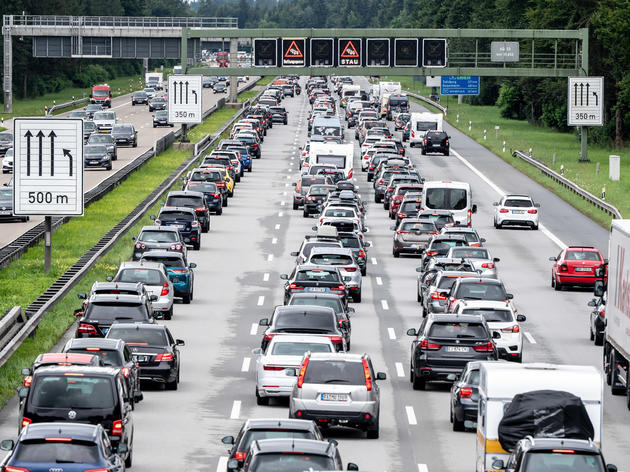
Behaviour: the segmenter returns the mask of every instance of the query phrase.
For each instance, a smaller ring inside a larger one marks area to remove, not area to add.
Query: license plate
[[[512,213],[515,214],[523,214],[526,212],[523,210],[512,210]]]
[[[179,229],[184,229],[185,227],[185,225],[175,225],[173,226]]]
[[[0,215],[10,215],[13,213],[10,211],[0,211]]]
[[[322,393],[320,397],[321,401],[337,401],[344,402],[348,401],[348,395],[346,394],[332,393]]]
[[[458,352],[460,353],[469,352],[469,347],[463,346],[447,346],[446,350],[448,351],[446,352]]]
[[[325,288],[317,287],[309,287],[307,291],[312,292],[324,292],[326,290]]]
[[[139,362],[146,362],[150,359],[147,358],[149,357],[145,355],[143,356],[136,356],[136,360]]]
[[[591,272],[592,270],[591,268],[585,267],[578,267],[574,269],[576,270],[574,271],[579,272]]]
[[[95,165],[99,163],[98,161],[89,161],[90,166],[91,165]]]

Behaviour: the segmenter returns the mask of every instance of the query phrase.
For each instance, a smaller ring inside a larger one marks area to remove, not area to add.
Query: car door
[[[123,427],[123,432],[121,441],[127,444],[130,451],[132,447],[133,431],[134,428],[132,412],[133,392],[129,392],[124,381],[122,379],[122,374],[118,374],[116,377],[116,387],[120,404]]]
[[[101,429],[101,434],[99,440],[101,449],[105,458],[109,463],[111,465],[110,470],[113,472],[123,471],[123,461],[121,458],[113,448],[110,440],[105,432]]]
[[[138,375],[138,369],[137,365],[133,359],[132,355],[127,345],[123,346],[123,356],[124,366],[129,369],[129,374],[131,381],[127,383],[129,383],[130,389],[130,394],[133,395],[136,390],[140,390],[139,386]]]
[[[169,330],[168,328],[165,328],[166,333],[168,342],[172,350],[176,365],[178,370],[180,365],[179,350],[176,342]]]

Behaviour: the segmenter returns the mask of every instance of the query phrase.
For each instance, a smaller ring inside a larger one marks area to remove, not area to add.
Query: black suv
[[[204,233],[209,231],[210,227],[210,217],[209,210],[206,204],[206,199],[204,193],[197,191],[186,190],[182,191],[173,191],[168,193],[166,198],[165,205],[167,207],[184,207],[194,209],[198,220]]]
[[[498,360],[498,353],[489,329],[481,315],[429,314],[422,322],[419,329],[412,328],[407,331],[408,336],[416,337],[411,346],[410,379],[413,385],[414,390],[425,390],[427,381],[442,380],[455,380],[461,373],[468,362],[483,360]]]
[[[450,393],[450,419],[453,431],[464,431],[466,428],[466,422],[473,423],[477,423],[479,396],[478,392],[480,373],[480,362],[469,362],[459,378],[453,383]]]
[[[449,156],[450,152],[450,146],[449,142],[450,136],[448,136],[446,132],[442,131],[427,131],[424,138],[421,154],[425,155],[428,153],[441,153],[446,156]]]
[[[314,213],[319,213],[320,208],[325,200],[326,200],[329,193],[335,190],[335,186],[331,185],[318,185],[311,185],[304,199],[303,216],[307,217]]]
[[[128,392],[125,386],[125,381],[120,369],[105,367],[54,366],[41,368],[34,372],[31,387],[19,387],[18,394],[22,401],[20,415],[20,429],[30,424],[49,422],[70,422],[100,424],[108,434],[114,447],[123,444],[127,445],[127,452],[122,455],[128,468],[131,466],[133,447],[133,420],[131,403],[142,399],[142,392]]]
[[[201,243],[201,226],[197,218],[195,210],[185,207],[163,207],[157,216],[150,216],[158,226],[172,226],[178,229],[182,237],[185,244],[192,245],[194,250],[199,250]]]
[[[104,294],[97,295],[95,294],[88,299],[84,308],[75,312],[75,316],[79,318],[76,333],[76,338],[85,338],[104,337],[112,325],[118,321],[133,322],[153,323],[153,316],[151,304],[146,298],[136,295]]]
[[[284,107],[280,107],[272,106],[271,108],[270,106],[271,115],[271,119],[273,122],[277,122],[282,123],[286,125],[288,121],[288,117],[287,112]]]

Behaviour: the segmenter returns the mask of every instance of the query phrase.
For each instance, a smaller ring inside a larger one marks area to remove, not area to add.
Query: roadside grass
[[[54,232],[52,237],[53,257],[51,270],[47,275],[43,271],[43,241],[31,248],[21,257],[0,271],[0,314],[14,306],[28,306],[88,249],[125,216],[190,155],[189,151],[169,149],[149,161],[105,197],[87,207],[82,218],[74,218]],[[0,370],[0,409],[15,394],[15,390],[23,380],[20,369],[30,366],[37,355],[50,350],[70,327],[74,321],[73,311],[81,305],[76,294],[88,291],[95,280],[104,280],[109,275],[113,275],[122,261],[130,260],[132,246],[131,236],[137,235],[142,226],[152,224],[150,216],[158,213],[160,206],[159,201],[108,251],[82,279],[46,316],[39,325],[35,336],[26,340]],[[191,141],[196,141],[205,134],[215,132],[238,110],[223,108],[210,116],[203,124],[193,129],[191,133],[199,131]],[[170,190],[180,189],[178,181]]]
[[[601,197],[603,187],[606,191],[606,201],[617,207],[623,215],[630,215],[630,179],[624,177],[630,175],[630,146],[617,150],[607,146],[589,144],[588,155],[590,163],[578,163],[580,148],[579,136],[573,133],[565,133],[534,125],[525,120],[513,120],[502,118],[497,107],[491,106],[475,106],[468,104],[458,104],[456,97],[441,96],[440,100],[441,106],[448,106],[447,122],[471,137],[510,164],[555,193],[582,212],[606,228],[610,226],[611,216],[601,211],[580,197],[551,180],[535,168],[518,158],[512,157],[512,151],[517,150],[528,152],[531,147],[533,156],[558,173],[564,166],[564,176],[596,196]],[[403,88],[428,97],[431,90],[422,83],[413,81],[411,77],[390,76],[384,79],[400,81]],[[621,155],[621,181],[612,181],[608,178],[610,154]],[[506,151],[502,152],[504,140]],[[555,165],[553,160],[554,152],[556,156]],[[422,102],[418,103],[429,106]]]
[[[276,77],[277,76],[263,76],[257,83],[257,85],[265,86],[270,84]]]
[[[238,103],[241,103],[251,99],[252,98],[258,93],[258,90],[251,89],[243,92],[238,96]],[[256,83],[259,84],[260,81]]]

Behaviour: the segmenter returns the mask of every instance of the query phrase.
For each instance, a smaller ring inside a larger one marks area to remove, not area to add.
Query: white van
[[[443,131],[443,115],[426,112],[420,113],[411,113],[410,122],[410,134],[409,138],[410,146],[413,147],[417,145],[423,146],[423,142],[426,132],[430,130],[435,131]]]
[[[181,75],[183,72],[182,66],[180,65],[175,65],[173,69],[173,75]]]
[[[472,204],[472,192],[469,184],[465,182],[449,181],[428,181],[424,183],[422,198],[422,210],[447,210],[451,212],[457,225],[462,226],[471,226],[472,214],[477,212],[477,205]]]
[[[351,143],[341,144],[325,142],[315,142],[311,141],[309,153],[309,165],[321,164],[334,165],[339,169],[343,169],[345,177],[348,179],[352,178],[353,172],[353,157],[354,145]]]
[[[603,382],[600,372],[592,366],[580,366],[545,364],[517,364],[509,362],[483,362],[480,369],[478,418],[477,416],[476,472],[494,471],[493,462],[499,459],[506,463],[511,453],[503,449],[499,441],[498,429],[506,407],[510,404],[515,395],[540,390],[551,390],[567,392],[577,396],[582,400],[594,429],[593,441],[601,448]]]

